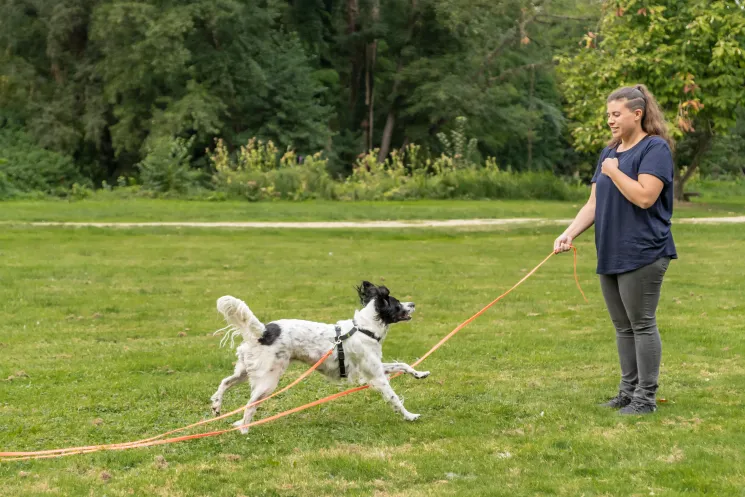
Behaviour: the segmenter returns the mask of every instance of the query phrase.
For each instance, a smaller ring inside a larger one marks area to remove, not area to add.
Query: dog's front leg
[[[407,421],[413,421],[419,418],[421,414],[415,414],[407,411],[400,399],[390,385],[387,377],[383,376],[376,378],[369,382],[369,385],[374,389],[380,392],[384,399],[392,406],[394,410],[402,414]]]
[[[430,375],[430,371],[417,371],[406,363],[394,362],[396,363],[384,363],[382,364],[384,371],[386,375],[393,373],[403,373],[410,374],[417,379],[421,379],[425,378]]]
[[[217,416],[220,414],[224,393],[234,386],[248,380],[248,374],[239,362],[236,367],[234,374],[223,379],[216,392],[211,396],[212,410],[214,415]]]

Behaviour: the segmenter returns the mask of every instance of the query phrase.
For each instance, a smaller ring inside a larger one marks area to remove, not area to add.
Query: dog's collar
[[[381,337],[376,336],[374,333],[366,329],[362,328],[357,325],[356,321],[353,320],[353,329],[349,331],[351,333],[355,330],[356,330],[375,340],[379,342],[381,341]]]
[[[376,336],[374,333],[368,330],[360,328],[357,328],[357,332],[358,331],[379,342],[381,341],[381,337]]]
[[[342,342],[349,338],[357,332],[359,332],[379,342],[381,341],[381,337],[376,336],[374,333],[366,329],[359,327],[353,320],[353,328],[348,332],[343,335],[339,335],[341,328],[336,326],[337,332],[337,341]]]

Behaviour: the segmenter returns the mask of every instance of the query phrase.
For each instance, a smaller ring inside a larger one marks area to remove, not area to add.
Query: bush
[[[41,148],[35,144],[31,138],[21,130],[17,128],[7,126],[0,128],[0,152],[2,156],[0,163],[0,198],[7,198],[30,192],[42,192],[46,194],[61,196],[66,196],[73,184],[90,185],[89,181],[83,178],[70,157]]]
[[[485,164],[477,163],[463,134],[453,134],[446,153],[433,159],[417,145],[411,144],[401,151],[393,151],[383,163],[377,161],[378,150],[373,150],[357,158],[351,175],[344,180],[334,181],[328,171],[329,161],[322,153],[300,158],[291,148],[282,153],[273,143],[252,139],[232,154],[219,138],[214,149],[206,152],[214,171],[211,180],[212,192],[200,186],[201,172],[192,168],[190,162],[193,139],[171,138],[155,140],[150,144],[145,157],[138,165],[141,185],[132,178],[118,178],[116,188],[104,183],[98,193],[92,190],[89,183],[81,179],[69,158],[33,147],[24,135],[5,131],[1,138],[12,145],[0,150],[12,158],[0,162],[0,199],[20,196],[53,194],[75,199],[104,196],[123,199],[140,197],[177,196],[181,198],[219,200],[242,198],[250,201],[323,199],[352,201],[361,200],[448,199],[526,199],[581,200],[587,198],[588,190],[577,181],[571,184],[548,172],[517,173],[499,168],[494,158],[487,159]],[[26,150],[25,156],[18,150]]]
[[[10,181],[6,173],[0,170],[0,200],[7,199],[15,196],[16,191],[14,187]],[[6,161],[0,158],[0,168]]]
[[[351,175],[342,182],[333,181],[327,171],[327,161],[319,154],[307,158],[300,165],[294,152],[289,150],[279,157],[279,152],[272,143],[252,140],[234,156],[230,154],[222,141],[218,140],[214,151],[210,152],[210,158],[216,172],[212,179],[216,190],[228,197],[239,197],[254,201],[275,199],[294,200],[321,199],[354,201],[359,200],[447,199],[531,199],[582,200],[588,196],[587,188],[578,183],[571,185],[549,173],[529,173],[521,174],[500,170],[493,158],[487,160],[484,166],[463,162],[458,156],[443,155],[435,159],[424,159],[419,146],[410,145],[401,153],[395,151],[381,164],[377,159],[378,150],[373,150],[357,159]]]
[[[173,193],[184,194],[196,187],[201,173],[190,168],[191,148],[194,138],[187,139],[170,137],[158,139],[148,146],[147,155],[137,166],[140,172],[140,178],[144,189],[152,192],[163,193]]]
[[[376,150],[359,159],[352,175],[345,183],[339,186],[339,198],[346,200],[377,200],[430,199],[535,199],[558,200],[582,200],[588,196],[587,188],[578,183],[572,185],[549,173],[518,173],[500,170],[493,158],[488,159],[484,166],[473,164],[465,165],[454,157],[444,155],[434,160],[410,163],[409,160],[418,160],[418,149],[414,146],[405,151],[406,162],[398,154],[391,154],[391,158],[382,163],[376,162]]]
[[[218,191],[252,201],[279,199],[287,200],[332,199],[336,198],[334,182],[327,171],[327,161],[320,153],[305,157],[301,162],[293,150],[289,150],[279,157],[279,151],[271,141],[264,143],[259,140],[251,139],[246,146],[240,148],[236,156],[232,159],[222,140],[217,140],[215,150],[210,153],[210,160],[216,172],[213,177],[213,183]]]

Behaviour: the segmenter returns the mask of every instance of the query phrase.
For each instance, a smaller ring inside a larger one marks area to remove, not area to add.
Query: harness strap
[[[354,329],[348,333],[344,335],[344,339],[340,336],[341,330],[341,326],[335,326],[336,338],[336,342],[338,354],[339,367],[340,371],[340,378],[346,378],[347,376],[345,367],[344,356],[344,352],[342,342],[345,339],[350,337]]]
[[[344,359],[345,357],[342,342],[350,337],[358,331],[375,340],[380,342],[381,338],[376,336],[375,334],[368,330],[359,328],[355,325],[350,331],[343,335],[341,335],[341,327],[337,325],[335,326],[336,340],[340,373],[340,378],[345,378],[347,377]]]

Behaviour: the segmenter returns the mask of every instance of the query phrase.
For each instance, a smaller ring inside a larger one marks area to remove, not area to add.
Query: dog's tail
[[[226,333],[221,342],[220,346],[224,346],[230,336],[231,348],[233,348],[235,337],[241,335],[245,341],[251,337],[260,338],[265,330],[265,326],[258,319],[243,300],[227,295],[217,299],[217,309],[224,317],[228,323],[228,326],[214,333],[226,330]]]

